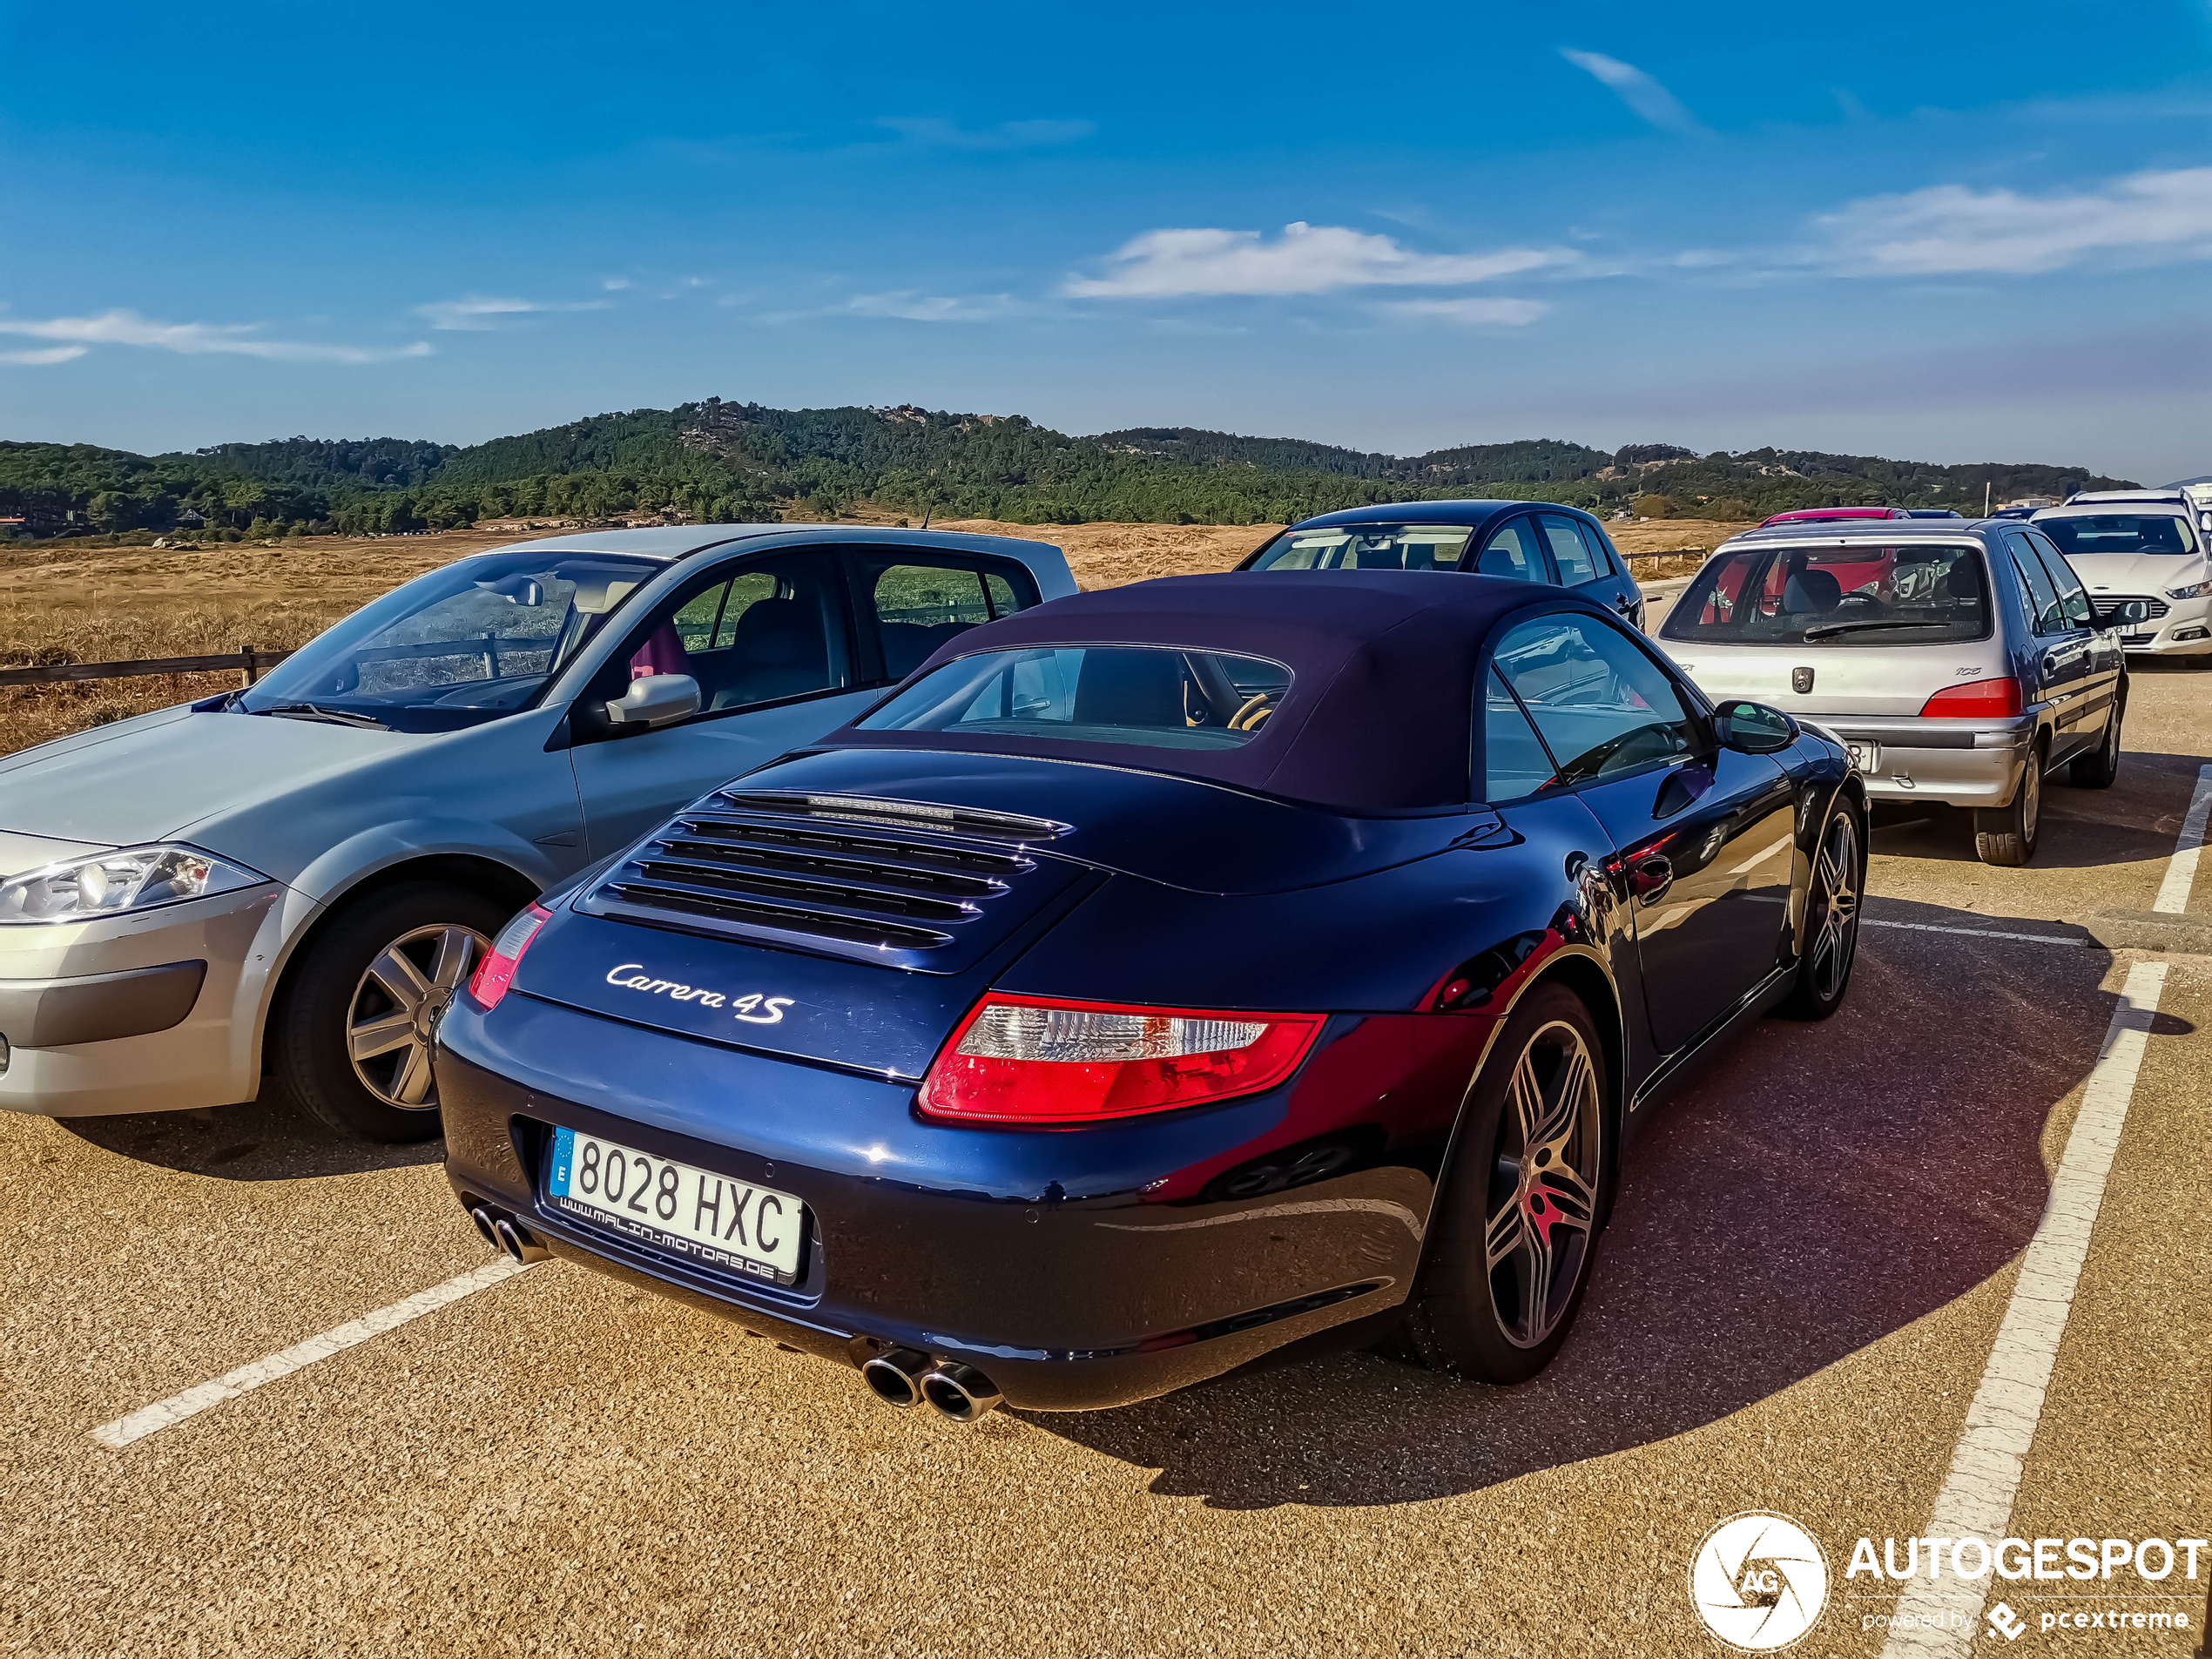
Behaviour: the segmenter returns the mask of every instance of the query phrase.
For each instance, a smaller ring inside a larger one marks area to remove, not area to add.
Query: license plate
[[[806,1206],[792,1196],[644,1153],[566,1128],[557,1128],[545,1182],[549,1199],[556,1208],[598,1227],[707,1264],[785,1285],[794,1283],[807,1222]]]
[[[1878,772],[1880,766],[1880,746],[1877,742],[1846,742],[1846,746],[1852,765],[1863,774],[1871,775]]]

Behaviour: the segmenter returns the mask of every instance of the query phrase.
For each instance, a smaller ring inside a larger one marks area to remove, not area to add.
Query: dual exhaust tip
[[[962,1424],[974,1423],[1001,1405],[1002,1397],[985,1372],[959,1361],[939,1362],[920,1350],[893,1348],[870,1359],[860,1366],[864,1380],[876,1398],[893,1408],[907,1409],[926,1402],[948,1420]],[[488,1244],[520,1264],[548,1259],[550,1251],[524,1224],[510,1216],[480,1204],[469,1207],[470,1220]]]
[[[957,1361],[937,1361],[921,1351],[894,1347],[867,1360],[860,1367],[865,1382],[876,1398],[893,1408],[907,1409],[926,1402],[948,1420],[962,1424],[974,1423],[1001,1404],[1001,1396],[989,1379],[977,1368]]]
[[[526,1264],[548,1258],[550,1253],[528,1228],[510,1216],[476,1204],[469,1209],[470,1219],[487,1244],[518,1264]]]

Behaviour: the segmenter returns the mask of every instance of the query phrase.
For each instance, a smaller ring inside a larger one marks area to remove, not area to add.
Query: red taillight
[[[1929,698],[1920,711],[1923,718],[1962,718],[1981,716],[2016,716],[2022,712],[2024,706],[2020,682],[2013,677],[1976,681],[1947,688]]]
[[[925,1113],[941,1117],[1001,1123],[1061,1123],[1113,1118],[1226,1099],[1269,1088],[1291,1074],[1303,1060],[1325,1022],[1324,1015],[1196,1011],[993,994],[978,1004],[941,1050],[922,1085],[918,1103]]]
[[[487,1012],[495,1008],[508,990],[521,958],[544,924],[551,919],[551,914],[533,901],[506,925],[476,968],[468,985],[469,995]]]

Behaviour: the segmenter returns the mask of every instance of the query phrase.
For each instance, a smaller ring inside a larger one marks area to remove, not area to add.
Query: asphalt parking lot
[[[1823,1026],[1765,1022],[1672,1103],[1630,1167],[1581,1326],[1550,1372],[1510,1393],[1455,1385],[1367,1352],[1310,1359],[1110,1413],[996,1413],[972,1430],[878,1406],[852,1373],[566,1265],[535,1266],[117,1447],[93,1431],[484,1265],[488,1253],[448,1195],[432,1147],[341,1146],[262,1108],[69,1123],[0,1118],[7,1501],[0,1514],[0,1646],[21,1654],[1071,1655],[1717,1653],[1689,1608],[1685,1569],[1707,1528],[1735,1511],[1780,1511],[1822,1540],[1835,1577],[1829,1611],[1797,1652],[1875,1655],[1900,1586],[1843,1577],[1852,1540],[1927,1532],[2125,983],[2146,963],[2163,970],[2106,1185],[2010,1511],[2016,1535],[2205,1536],[2212,1517],[2212,956],[2098,943],[2097,915],[2153,911],[2212,741],[2212,676],[2152,664],[2136,673],[2121,781],[2108,793],[2048,789],[2043,846],[2027,869],[1983,867],[1952,815],[1888,811],[1878,819],[1858,976],[1844,1012]],[[2191,1614],[2188,1632],[2028,1633],[2006,1652],[2194,1653],[2211,1563],[2194,1583],[2130,1584]],[[2082,1585],[2006,1586],[2027,1616]],[[2205,870],[2186,914],[2212,914],[2212,870]]]

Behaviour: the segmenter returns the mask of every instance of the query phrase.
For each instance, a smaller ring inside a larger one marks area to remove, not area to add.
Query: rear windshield
[[[1292,675],[1279,664],[1248,656],[1154,646],[1086,645],[988,651],[941,664],[855,723],[858,729],[1010,736],[1189,750],[1232,749],[1251,740],[1286,696]]]
[[[1288,530],[1267,545],[1250,566],[1256,570],[1337,570],[1343,569],[1457,570],[1473,530],[1468,525],[1364,523],[1359,524]]]
[[[1986,637],[1991,625],[1987,587],[1978,548],[1960,546],[1868,544],[1838,546],[1747,548],[1723,553],[1708,563],[1674,606],[1660,632],[1666,638],[1751,644],[1928,644]]]
[[[2185,520],[2174,515],[2071,515],[2035,518],[2034,528],[2048,535],[2069,557],[2112,553],[2179,555],[2195,551],[2195,539]]]

